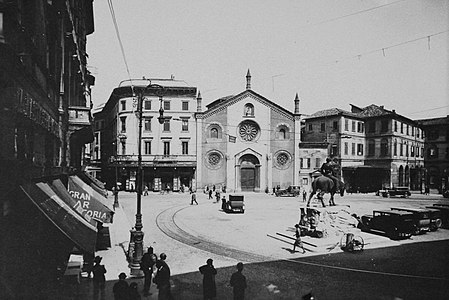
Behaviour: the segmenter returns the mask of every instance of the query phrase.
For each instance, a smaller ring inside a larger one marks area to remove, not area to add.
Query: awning
[[[107,192],[105,188],[105,185],[97,179],[86,172],[77,172],[76,175],[77,176],[86,183],[99,193],[104,197],[107,197]]]
[[[68,179],[68,191],[71,196],[76,202],[72,208],[78,211],[82,209],[84,215],[89,215],[90,217],[103,223],[111,223],[114,212],[112,208],[112,203],[108,205],[108,199],[107,199],[93,188],[78,177],[79,176],[72,175]]]
[[[59,178],[55,180],[53,180],[50,186],[63,201],[76,212],[80,215],[92,225],[96,227],[97,227],[97,223],[98,221],[93,218],[92,217],[92,212],[89,213],[86,209],[83,209],[81,204],[70,195],[67,189]]]
[[[81,249],[92,254],[95,250],[95,246],[97,235],[97,229],[76,213],[57,195],[47,183],[41,182],[21,186],[21,188],[27,196],[37,207],[55,226]]]

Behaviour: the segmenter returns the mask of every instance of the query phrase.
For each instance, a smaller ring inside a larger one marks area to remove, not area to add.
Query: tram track
[[[156,225],[164,234],[177,241],[200,250],[212,253],[218,255],[249,263],[271,261],[273,258],[241,250],[203,237],[192,235],[181,228],[176,224],[175,219],[176,214],[189,207],[184,205],[182,206],[177,206],[169,208],[161,212],[156,218]]]

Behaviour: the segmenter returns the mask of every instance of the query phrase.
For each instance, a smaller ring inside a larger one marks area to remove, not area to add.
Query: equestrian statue
[[[338,190],[343,198],[345,188],[344,183],[335,176],[335,163],[332,162],[330,158],[327,158],[325,163],[321,167],[320,171],[323,175],[314,179],[312,183],[312,192],[311,192],[306,206],[309,207],[312,197],[316,194],[318,199],[321,201],[323,207],[327,206],[324,204],[323,197],[325,193],[330,193],[329,206],[335,206],[334,197]]]

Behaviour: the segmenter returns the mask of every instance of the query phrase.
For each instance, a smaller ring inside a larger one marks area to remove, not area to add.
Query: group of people
[[[148,247],[147,251],[142,257],[140,267],[144,274],[144,286],[143,291],[145,296],[151,295],[150,292],[151,283],[156,284],[159,294],[158,299],[164,300],[168,300],[173,299],[171,294],[170,275],[170,269],[166,261],[167,256],[165,253],[161,253],[158,259],[152,247]]]
[[[199,271],[203,276],[203,300],[209,300],[216,299],[217,295],[215,277],[217,275],[217,271],[213,265],[213,260],[209,258],[206,262],[206,265],[199,267]],[[233,289],[234,300],[243,300],[247,286],[246,277],[242,274],[243,268],[243,263],[239,262],[237,265],[237,271],[232,274],[230,280],[230,284]]]

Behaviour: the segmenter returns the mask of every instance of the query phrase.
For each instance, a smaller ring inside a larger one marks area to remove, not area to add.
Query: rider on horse
[[[333,180],[334,184],[338,189],[339,186],[338,181],[339,181],[335,173],[335,162],[331,162],[333,161],[329,158],[326,158],[326,162],[322,164],[320,171],[323,175],[328,177]]]

